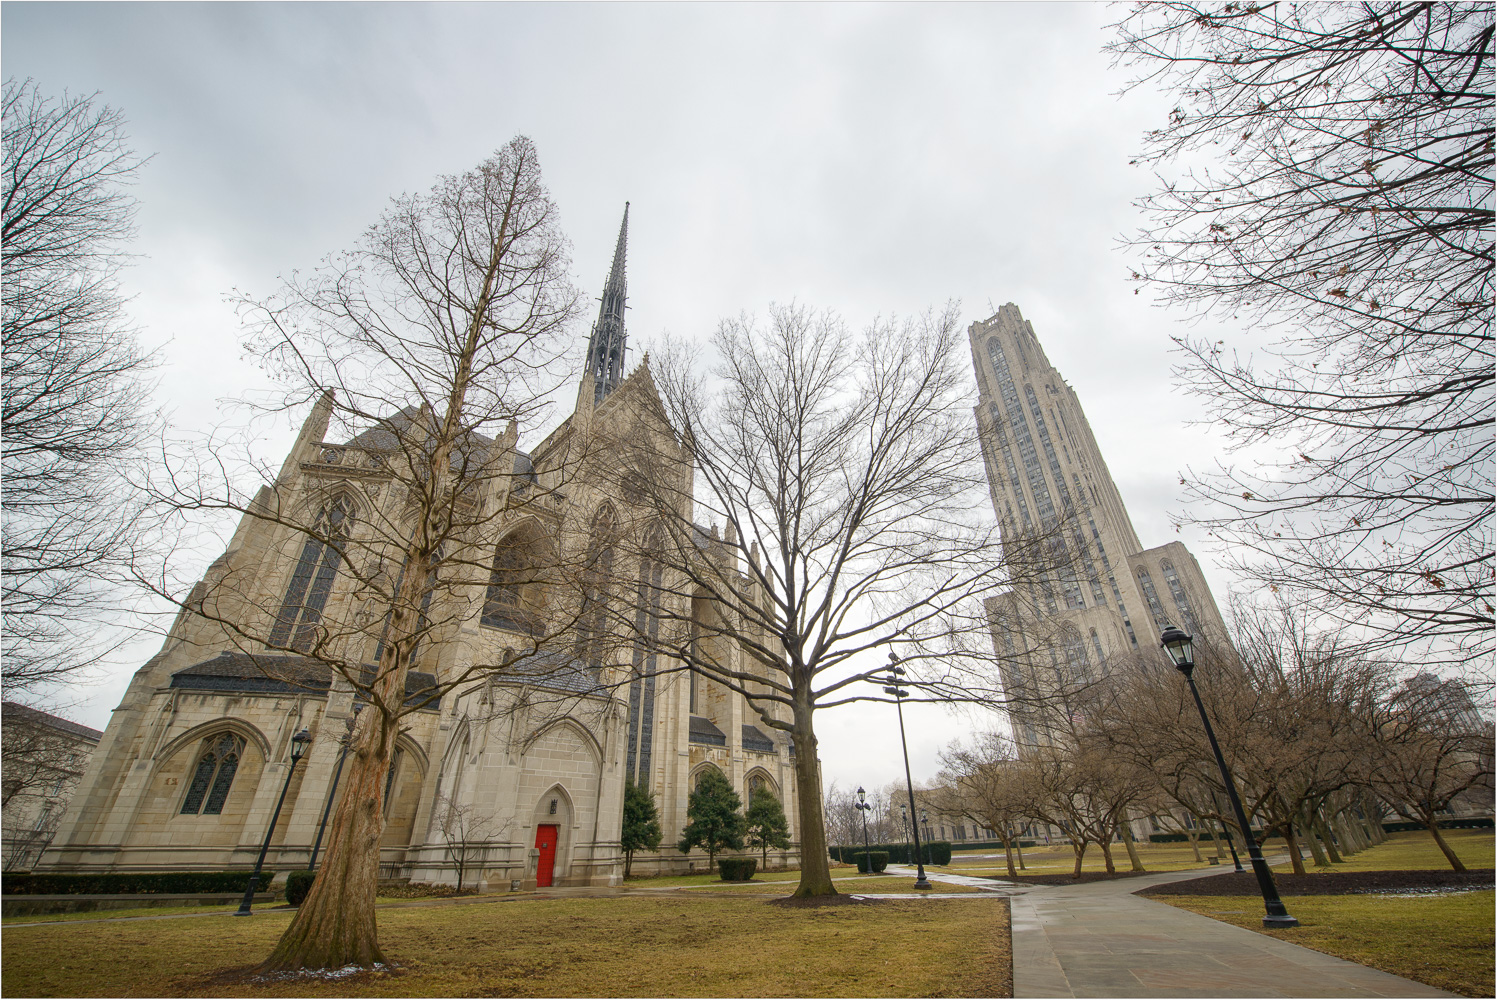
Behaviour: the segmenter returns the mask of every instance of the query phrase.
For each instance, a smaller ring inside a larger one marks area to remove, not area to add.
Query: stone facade
[[[1010,302],[989,319],[971,325],[969,334],[980,399],[975,410],[994,509],[1006,534],[1016,530],[1031,532],[1062,522],[1064,565],[1050,566],[1041,579],[1026,581],[1030,593],[1010,597],[1024,600],[1045,622],[1048,635],[1015,654],[998,638],[1005,690],[1041,699],[1061,681],[1083,684],[1106,674],[1117,662],[1169,665],[1158,648],[1158,635],[1171,622],[1208,641],[1226,642],[1227,630],[1198,562],[1181,542],[1143,548],[1076,394],[1049,361],[1030,324]],[[1046,740],[1044,712],[1011,712],[1015,736],[1023,746]]]
[[[794,818],[797,790],[788,736],[759,731],[741,696],[689,673],[637,633],[608,636],[609,661],[582,654],[599,636],[578,633],[535,657],[533,672],[491,671],[566,610],[548,582],[504,583],[508,559],[543,550],[558,559],[574,558],[599,538],[597,525],[629,523],[630,500],[601,457],[579,459],[596,443],[660,412],[647,362],[622,379],[623,230],[594,341],[573,413],[529,452],[519,450],[515,424],[494,440],[475,434],[464,447],[507,472],[470,502],[494,513],[482,538],[463,541],[493,555],[493,576],[444,583],[425,610],[434,624],[413,663],[407,687],[408,706],[385,790],[381,876],[453,883],[462,867],[465,885],[618,884],[624,866],[619,844],[624,780],[631,777],[654,793],[665,837],[661,852],[634,855],[636,873],[704,867],[706,855],[675,850],[690,788],[705,767],[719,768],[745,799],[752,784],[766,783]],[[287,798],[266,859],[269,870],[306,868],[337,798],[343,737],[360,705],[350,681],[295,649],[308,620],[335,634],[352,662],[375,663],[388,602],[376,609],[358,582],[385,570],[341,562],[296,524],[312,524],[317,506],[355,541],[371,522],[397,520],[404,495],[389,468],[421,429],[424,411],[407,410],[345,441],[328,441],[329,402],[314,406],[277,480],[261,489],[224,552],[190,596],[160,651],[138,670],[109,725],[40,868],[60,870],[221,870],[253,864],[284,786]],[[605,592],[624,605],[611,619],[649,621],[644,557],[621,556]],[[668,622],[715,613],[708,601],[675,596],[667,586]],[[305,758],[292,769],[290,738],[305,727],[315,738]],[[700,529],[703,557],[711,559],[716,528]],[[723,660],[751,670],[740,649],[722,649]],[[795,846],[772,854],[772,863],[792,863]],[[608,362],[592,372],[594,354]]]
[[[103,734],[96,730],[14,702],[3,703],[3,765],[3,842],[0,846],[0,859],[6,871],[27,870],[38,860],[55,835],[58,825]]]

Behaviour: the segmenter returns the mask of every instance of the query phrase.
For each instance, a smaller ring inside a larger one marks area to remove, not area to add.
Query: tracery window
[[[523,526],[499,541],[492,566],[481,623],[487,626],[532,634],[538,633],[541,627],[540,607],[542,582],[540,568],[542,562],[534,549],[542,542]]]
[[[308,652],[316,643],[320,619],[342,559],[341,548],[352,526],[352,500],[346,494],[336,497],[319,515],[313,533],[306,540],[286,591],[282,606],[269,636],[268,645],[275,648],[290,648],[300,652]]]
[[[615,516],[612,506],[605,503],[598,509],[592,520],[583,578],[583,598],[578,630],[578,656],[595,671],[602,667],[606,650],[606,638],[610,631],[608,619],[614,550]]]
[[[232,733],[223,733],[205,741],[179,814],[221,815],[244,749],[244,739]]]

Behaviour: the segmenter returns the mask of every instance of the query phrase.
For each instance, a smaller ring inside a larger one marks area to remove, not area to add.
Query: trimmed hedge
[[[1437,820],[1437,826],[1441,829],[1490,829],[1494,827],[1494,821],[1492,817],[1471,817],[1473,818],[1445,819]],[[1389,833],[1396,832],[1426,831],[1427,827],[1422,823],[1410,821],[1398,821],[1382,823],[1384,831]]]
[[[740,858],[722,858],[718,860],[718,867],[720,879],[724,881],[747,881],[752,879],[757,869],[758,859],[750,856]]]
[[[861,852],[856,855],[858,868],[861,873],[876,872],[884,872],[889,861],[889,855],[887,851],[872,851],[867,853]]]
[[[285,888],[287,903],[292,906],[298,906],[303,902],[311,887],[316,875],[315,871],[309,870],[297,870],[289,873]]]
[[[938,841],[931,843],[921,843],[921,851],[924,865],[946,865],[950,863],[952,852],[952,844],[948,841]],[[901,844],[871,844],[869,849],[887,854],[887,863],[902,864],[915,864],[912,845]],[[857,863],[864,851],[863,845],[829,846],[829,854],[833,860],[851,864]]]
[[[185,894],[231,892],[243,892],[247,887],[251,871],[214,872],[95,873],[67,874],[42,873],[6,875],[3,880],[3,893],[8,895],[117,894]],[[271,872],[262,873],[263,884],[268,884]]]

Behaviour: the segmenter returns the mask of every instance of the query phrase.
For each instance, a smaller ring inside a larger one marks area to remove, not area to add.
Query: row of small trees
[[[790,846],[788,822],[779,799],[765,786],[756,786],[751,791],[748,809],[742,813],[742,800],[721,771],[707,769],[688,798],[688,822],[676,847],[684,854],[699,847],[709,854],[709,871],[716,863],[716,855],[724,850],[741,851],[747,846],[760,849],[763,864],[767,867],[767,853],[770,848],[785,849]],[[647,789],[629,780],[625,787],[621,845],[625,855],[625,879],[630,875],[634,853],[639,850],[657,850],[663,837],[653,796]]]
[[[1336,633],[1320,634],[1282,607],[1276,615],[1240,611],[1236,646],[1198,644],[1198,681],[1256,837],[1283,836],[1295,872],[1304,873],[1301,847],[1308,848],[1316,865],[1338,864],[1345,855],[1383,839],[1381,817],[1389,812],[1425,827],[1455,871],[1465,867],[1440,833],[1439,821],[1462,796],[1479,796],[1489,807],[1493,773],[1493,723],[1474,708],[1469,684],[1411,672],[1345,649]],[[1075,852],[1076,874],[1091,843],[1101,847],[1108,872],[1114,870],[1112,843],[1121,837],[1135,869],[1142,867],[1132,842],[1129,819],[1149,815],[1162,831],[1184,834],[1199,858],[1198,839],[1226,830],[1240,838],[1194,705],[1180,676],[1156,661],[1110,662],[1111,673],[1095,684],[1058,693],[1051,705],[1035,707],[1030,716],[1042,721],[1037,745],[1020,747],[994,733],[944,752],[946,809],[993,828],[1009,846],[1030,822],[1048,823],[1067,832]]]

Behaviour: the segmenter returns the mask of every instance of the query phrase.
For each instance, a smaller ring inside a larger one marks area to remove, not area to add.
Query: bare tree
[[[1198,520],[1262,582],[1365,631],[1365,640],[1383,648],[1415,645],[1423,658],[1475,663],[1491,657],[1493,628],[1493,9],[1481,4],[1372,2],[1356,4],[1139,3],[1118,24],[1110,52],[1139,73],[1132,86],[1159,84],[1178,96],[1168,124],[1147,134],[1140,162],[1161,166],[1211,159],[1216,167],[1187,170],[1140,203],[1151,222],[1130,241],[1146,258],[1135,278],[1157,289],[1164,302],[1221,313],[1275,339],[1242,357],[1214,337],[1176,339],[1185,358],[1177,373],[1242,449],[1252,446],[1249,464],[1190,476],[1186,485]]]
[[[443,836],[445,853],[456,869],[457,875],[456,891],[461,893],[467,871],[486,856],[486,843],[494,832],[492,821],[487,817],[479,815],[471,804],[457,803],[444,797],[434,807],[440,818],[440,826]]]
[[[0,442],[3,446],[3,571],[0,577],[6,647],[2,674],[5,690],[35,693],[96,661],[110,646],[99,638],[120,603],[113,576],[128,553],[133,523],[140,506],[124,474],[139,456],[149,423],[143,410],[150,391],[144,377],[153,363],[140,349],[124,311],[118,273],[127,259],[123,246],[133,234],[134,202],[125,189],[143,161],[128,148],[122,112],[97,103],[97,97],[44,97],[33,82],[11,79],[4,84],[3,339],[0,343]]]
[[[942,765],[950,779],[951,795],[943,803],[944,810],[954,815],[963,816],[993,831],[1004,846],[1007,869],[1010,876],[1017,876],[1014,853],[1020,833],[1033,817],[1026,796],[1026,785],[1017,749],[1011,741],[997,733],[978,733],[970,746],[955,742],[942,751],[940,757]]]
[[[1455,799],[1472,792],[1481,792],[1483,801],[1490,804],[1493,775],[1493,730],[1473,709],[1465,685],[1452,681],[1441,682],[1426,674],[1428,684],[1405,683],[1380,705],[1369,730],[1373,745],[1370,785],[1395,813],[1425,826],[1454,870],[1467,870],[1439,831],[1439,814],[1448,810]]]
[[[329,828],[326,859],[303,904],[263,968],[280,972],[382,964],[374,908],[384,787],[403,718],[442,697],[504,682],[518,691],[513,703],[532,713],[538,704],[575,705],[600,692],[603,678],[574,664],[584,553],[572,551],[575,531],[553,540],[524,528],[543,509],[552,509],[577,456],[560,441],[539,478],[517,459],[518,425],[531,420],[554,383],[577,297],[567,279],[567,249],[531,143],[518,137],[472,171],[441,179],[430,192],[399,197],[352,250],[332,258],[311,275],[291,277],[271,299],[238,298],[254,349],[288,389],[280,407],[314,405],[291,459],[250,497],[213,472],[218,455],[171,464],[156,498],[182,522],[230,511],[241,516],[240,529],[226,551],[184,598],[162,577],[150,582],[184,609],[173,635],[211,626],[206,640],[286,653],[257,657],[265,672],[296,680],[287,662],[317,664],[369,705],[354,725],[341,797]],[[252,529],[276,540],[277,556],[296,563],[286,594],[267,594],[259,580],[265,545],[245,544]],[[458,634],[481,621],[507,634],[508,648],[471,647]],[[577,683],[557,684],[550,679],[569,670]],[[411,686],[418,661],[425,682]]]
[[[825,816],[818,788],[815,712],[882,695],[874,685],[885,651],[897,649],[911,669],[912,697],[928,700],[998,699],[988,615],[981,602],[1008,585],[997,528],[986,517],[985,482],[969,404],[970,378],[955,307],[903,321],[879,320],[855,338],[835,316],[782,305],[771,309],[767,327],[747,317],[721,322],[714,341],[719,363],[706,379],[685,350],[672,353],[654,365],[663,407],[657,424],[674,429],[673,450],[662,450],[650,435],[619,442],[626,481],[647,495],[660,530],[656,556],[666,568],[661,585],[680,609],[695,601],[716,611],[695,618],[667,609],[657,642],[673,661],[743,696],[765,725],[793,740],[798,788],[802,897],[834,894],[827,866]]]

